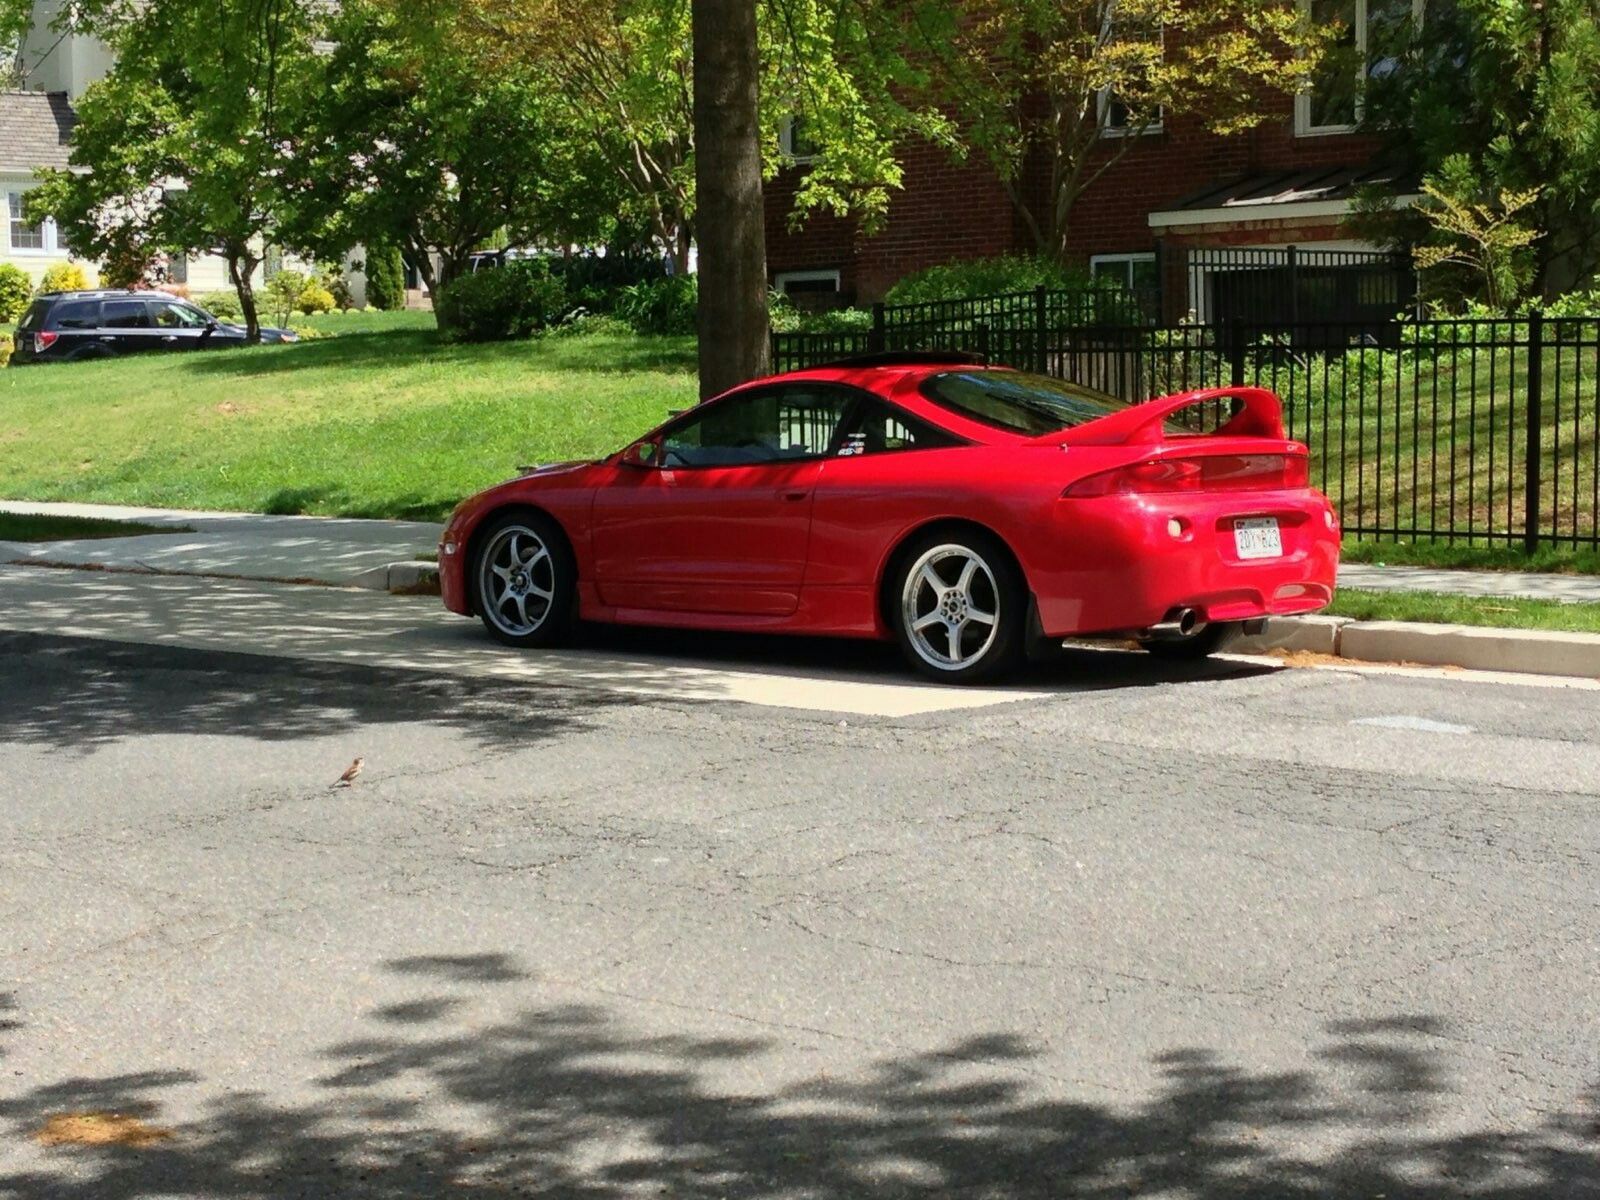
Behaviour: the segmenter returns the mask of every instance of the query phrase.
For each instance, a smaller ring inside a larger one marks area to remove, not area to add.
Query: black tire
[[[1028,598],[1025,580],[1005,546],[995,537],[975,530],[933,531],[913,537],[896,556],[886,581],[886,603],[891,626],[907,662],[921,674],[945,683],[977,684],[1003,677],[1019,665],[1026,645]]]
[[[1191,662],[1201,660],[1221,651],[1238,636],[1242,628],[1242,622],[1217,622],[1206,624],[1187,637],[1175,640],[1152,640],[1140,642],[1142,646],[1154,656],[1169,661]]]
[[[576,618],[576,565],[568,543],[558,524],[544,514],[527,510],[512,510],[491,519],[474,537],[469,576],[474,606],[490,635],[504,644],[520,647],[543,647],[564,644],[570,637]]]

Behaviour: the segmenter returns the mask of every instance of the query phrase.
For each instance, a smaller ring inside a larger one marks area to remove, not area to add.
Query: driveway
[[[903,681],[893,660],[821,643],[678,642],[657,634],[461,667],[484,646],[470,621],[403,629],[403,600],[380,597],[364,636],[334,610],[335,637],[269,587],[172,592],[190,581],[106,576],[71,600],[54,571],[1,576],[0,662],[0,1197],[533,1196],[1029,1197],[1594,1196],[1600,1179],[1599,709],[1593,689],[1241,663],[1185,675],[1131,654],[1079,656],[961,705]],[[804,682],[811,704],[772,703],[785,678]],[[366,767],[350,789],[328,787],[357,755]]]

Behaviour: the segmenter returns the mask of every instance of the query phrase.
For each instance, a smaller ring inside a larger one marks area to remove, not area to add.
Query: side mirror
[[[622,452],[621,461],[624,465],[645,469],[654,469],[659,467],[660,449],[657,443],[649,441],[635,443]]]

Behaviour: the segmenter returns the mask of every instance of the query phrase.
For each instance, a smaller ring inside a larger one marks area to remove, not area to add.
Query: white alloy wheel
[[[955,672],[971,668],[991,651],[1000,633],[1001,599],[995,571],[974,548],[956,543],[945,543],[930,548],[911,564],[905,576],[900,601],[903,627],[911,649],[926,664],[938,671]]]

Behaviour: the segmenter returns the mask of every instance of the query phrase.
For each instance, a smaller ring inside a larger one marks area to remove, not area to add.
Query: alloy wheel
[[[528,526],[513,524],[500,529],[485,548],[480,561],[479,591],[485,615],[500,631],[513,637],[526,637],[537,631],[546,621],[553,610],[557,586],[554,560],[544,540]]]
[[[994,571],[974,549],[957,543],[934,546],[913,563],[906,575],[901,598],[903,623],[912,649],[926,663],[941,671],[956,671],[969,667],[989,652],[999,632],[1001,599]]]

